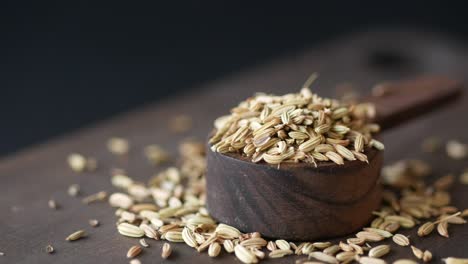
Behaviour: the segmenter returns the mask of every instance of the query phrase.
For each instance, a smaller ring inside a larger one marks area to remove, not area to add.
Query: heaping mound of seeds
[[[357,104],[346,104],[337,100],[322,98],[312,92],[308,87],[317,76],[313,75],[304,85],[300,92],[288,94],[281,96],[269,95],[260,93],[242,102],[236,107],[232,109],[230,115],[220,117],[214,123],[215,131],[210,140],[211,150],[222,153],[239,153],[250,158],[254,163],[262,161],[271,164],[279,164],[285,162],[303,162],[316,164],[316,161],[331,161],[340,165],[344,164],[344,160],[358,160],[367,162],[365,151],[366,147],[373,147],[380,150],[384,148],[383,144],[377,140],[372,138],[372,134],[379,132],[379,125],[368,122],[376,115],[373,105],[367,103]]]

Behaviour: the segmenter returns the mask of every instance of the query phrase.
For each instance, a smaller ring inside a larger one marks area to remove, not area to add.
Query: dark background
[[[368,3],[361,1],[309,1],[301,3],[290,1],[273,2],[201,1],[155,1],[143,2],[137,1],[114,1],[110,2],[90,1],[61,1],[57,3],[43,2],[2,1],[0,5],[1,34],[0,41],[0,157],[26,146],[86,125],[138,106],[163,99],[167,96],[195,87],[199,84],[270,60],[288,53],[295,53],[341,34],[372,29],[399,28],[441,32],[464,42],[468,32],[467,8],[462,2],[438,1],[433,3],[428,1],[375,1]]]

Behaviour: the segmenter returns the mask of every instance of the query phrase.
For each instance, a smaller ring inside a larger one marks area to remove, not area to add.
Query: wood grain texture
[[[468,51],[465,47],[444,39],[439,36],[409,32],[388,32],[384,33],[368,33],[340,38],[310,50],[291,55],[287,57],[205,85],[193,93],[171,98],[155,105],[140,109],[7,157],[0,161],[0,234],[0,250],[6,254],[0,258],[1,263],[128,263],[125,254],[130,246],[137,244],[137,240],[123,237],[116,233],[114,210],[104,203],[85,206],[78,199],[67,196],[66,191],[70,184],[80,183],[84,195],[101,190],[114,191],[110,186],[109,168],[116,167],[127,169],[132,177],[144,181],[163,168],[153,168],[143,159],[142,148],[149,143],[158,143],[175,153],[177,141],[188,136],[205,139],[215,117],[222,115],[239,101],[257,91],[283,93],[298,90],[307,76],[314,71],[320,72],[321,76],[313,89],[324,96],[335,96],[333,86],[347,81],[363,93],[368,92],[370,87],[378,81],[399,79],[420,74],[443,74],[464,79],[468,72]],[[434,165],[434,175],[439,176],[448,172],[459,173],[468,166],[467,161],[455,161],[448,159],[443,152],[433,155],[422,154],[418,147],[424,136],[436,135],[445,140],[455,137],[468,143],[468,125],[464,122],[468,108],[468,97],[463,97],[459,103],[427,117],[415,120],[409,124],[385,135],[385,141],[388,147],[385,153],[385,162],[403,158],[421,157]],[[449,256],[468,257],[466,249],[467,226],[450,226],[451,239],[445,239],[434,235],[421,239],[412,231],[406,232],[420,248],[432,250],[436,259]],[[232,256],[222,253],[219,259],[211,259],[205,254],[199,254],[184,245],[174,245],[174,256],[166,263],[221,263],[240,263]],[[72,150],[94,156],[100,161],[98,172],[78,175],[70,171],[65,162],[66,157]],[[380,49],[390,49],[407,58],[406,65],[396,70],[369,64],[369,54]],[[193,129],[189,134],[174,135],[164,128],[168,118],[178,113],[189,113],[195,120]],[[133,143],[128,159],[117,159],[108,154],[105,145],[106,139],[115,135],[126,137]],[[151,248],[145,249],[140,258],[143,263],[158,263],[164,261],[159,257],[162,243],[150,240]],[[454,205],[463,208],[468,207],[468,187],[457,185],[452,189]],[[89,232],[88,238],[72,243],[64,241],[69,233],[82,228]],[[388,261],[403,257],[412,258],[410,249],[393,247]],[[58,212],[47,209],[47,200],[53,197],[62,207]],[[87,221],[91,218],[98,218],[103,224],[97,228],[89,227]],[[47,255],[43,249],[50,243],[56,248],[56,255]],[[292,263],[296,258],[292,257],[268,262],[277,263]]]
[[[371,212],[379,207],[381,195],[380,187],[377,182],[383,159],[383,152],[372,151],[369,156],[369,165],[364,165],[359,161],[346,162],[344,166],[337,166],[331,163],[327,163],[316,168],[310,164],[282,164],[281,169],[262,163],[256,164],[240,159],[239,155],[233,154],[225,155],[208,150],[208,162],[207,181],[208,201],[207,208],[215,219],[234,226],[245,232],[252,232],[257,231],[267,237],[285,239],[295,241],[309,241],[349,234],[370,222]]]

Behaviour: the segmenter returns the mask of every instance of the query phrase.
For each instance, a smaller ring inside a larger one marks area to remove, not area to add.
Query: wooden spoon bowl
[[[383,152],[370,148],[365,150],[369,163],[358,161],[346,161],[344,165],[337,165],[331,162],[320,162],[317,167],[308,163],[284,163],[279,167],[263,163],[252,163],[249,158],[236,153],[223,154],[211,151],[207,144],[207,207],[211,215],[221,222],[234,226],[244,232],[259,232],[266,237],[299,241],[303,241],[349,234],[367,224],[372,216],[372,212],[379,207],[381,200],[381,189],[379,178],[383,162]],[[392,92],[389,97],[369,98],[365,101],[376,102],[377,115],[376,120],[383,128],[387,129],[427,111],[428,106],[432,109],[457,97],[461,90],[461,83],[449,79],[432,77],[392,84],[387,84]]]

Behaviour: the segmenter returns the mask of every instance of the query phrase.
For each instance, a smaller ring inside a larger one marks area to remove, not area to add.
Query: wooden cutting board
[[[370,32],[341,37],[319,46],[293,54],[245,71],[199,87],[186,94],[172,97],[147,107],[136,110],[90,127],[17,153],[0,161],[0,252],[4,252],[6,256],[0,256],[0,263],[128,263],[125,254],[130,246],[137,244],[139,240],[123,237],[116,232],[114,211],[105,203],[83,205],[80,199],[67,196],[67,187],[75,183],[80,184],[84,196],[103,190],[112,191],[109,169],[117,167],[127,169],[131,177],[143,181],[162,169],[150,166],[143,157],[142,150],[145,145],[152,143],[160,144],[175,154],[179,140],[189,137],[205,139],[215,117],[224,114],[239,101],[258,91],[277,93],[296,92],[310,73],[316,71],[321,75],[313,89],[322,96],[337,96],[336,86],[345,87],[350,85],[363,94],[368,93],[371,85],[383,80],[394,80],[427,73],[436,73],[464,79],[468,70],[468,49],[439,35],[394,31],[389,32]],[[386,145],[385,160],[389,162],[405,158],[421,158],[428,161],[434,166],[435,176],[441,176],[449,172],[458,175],[468,166],[468,160],[454,161],[448,158],[443,151],[435,154],[423,154],[420,149],[422,138],[429,136],[437,136],[444,140],[455,138],[468,143],[468,99],[466,95],[455,104],[389,132],[384,135]],[[415,244],[434,253],[434,264],[441,258],[451,256],[468,257],[468,226],[450,226],[451,239],[444,239],[434,234],[421,240],[414,231],[402,233],[410,235]],[[186,245],[173,245],[174,253],[167,263],[240,263],[235,257],[224,253],[217,259],[210,259],[206,253],[200,255]],[[73,173],[66,164],[66,157],[71,152],[78,152],[96,157],[100,163],[97,172],[80,174]],[[106,148],[106,140],[113,136],[121,136],[129,139],[132,145],[128,159],[119,159],[109,154]],[[168,119],[179,114],[189,114],[194,121],[192,129],[185,134],[175,135],[167,129]],[[151,247],[145,250],[139,259],[144,263],[158,263],[163,261],[160,256],[162,242],[150,241]],[[453,204],[462,209],[468,208],[468,186],[458,184],[453,189]],[[409,248],[398,247],[388,241],[392,246],[389,262],[398,258],[413,258]],[[78,229],[86,229],[89,234],[87,238],[72,243],[64,241],[67,235]],[[61,207],[54,212],[48,208],[47,201],[53,197]],[[292,263],[299,257],[289,257],[267,262],[278,263]],[[101,227],[93,228],[88,225],[88,220],[93,218],[100,219]],[[47,244],[52,244],[56,250],[55,254],[49,256],[44,249]],[[78,111],[87,111],[85,106]]]

